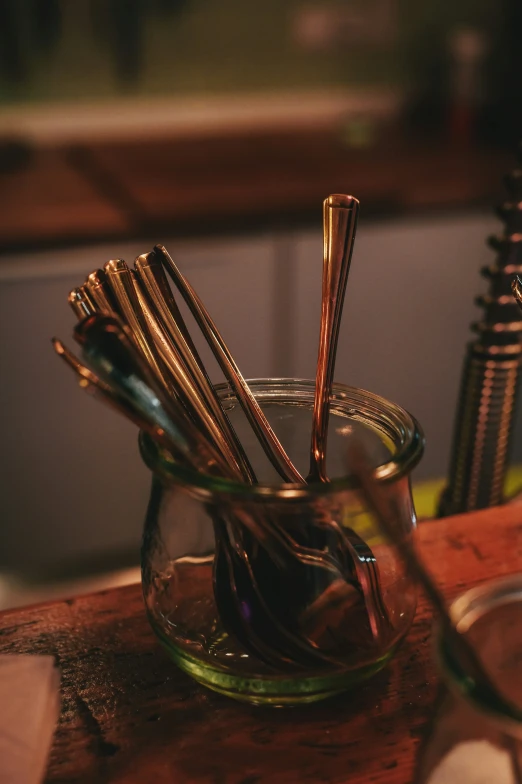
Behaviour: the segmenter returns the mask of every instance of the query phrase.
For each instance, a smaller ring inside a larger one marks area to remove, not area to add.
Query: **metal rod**
[[[304,483],[304,479],[295,467],[282,446],[247,384],[209,314],[196,293],[181,273],[168,253],[162,245],[157,245],[154,249],[160,256],[167,272],[170,276],[186,302],[228,381],[234,390],[252,428],[270,461],[284,480],[289,482]]]

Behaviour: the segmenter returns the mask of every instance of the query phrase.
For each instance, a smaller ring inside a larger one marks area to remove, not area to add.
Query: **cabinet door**
[[[361,222],[354,251],[339,342],[335,379],[339,381],[371,390],[403,406],[418,418],[426,433],[427,445],[425,456],[418,470],[418,476],[433,477],[447,475],[451,439],[465,346],[472,337],[469,324],[480,314],[474,304],[474,297],[488,286],[479,274],[480,268],[493,260],[494,255],[485,244],[486,237],[499,229],[499,222],[489,213],[475,213],[457,218],[406,219],[389,222]],[[322,236],[318,232],[301,235],[296,243],[298,337],[295,366],[295,374],[313,377],[316,363],[320,309],[322,254]],[[522,444],[522,434],[514,439]]]
[[[65,300],[70,289],[80,283],[88,272],[112,257],[122,257],[130,261],[145,248],[136,243],[41,254],[3,260],[0,269],[0,364],[2,376],[0,404],[3,415],[0,485],[3,515],[0,530],[0,569],[27,570],[55,565],[68,559],[76,560],[104,554],[107,565],[114,564],[128,551],[137,562],[139,541],[148,497],[150,477],[138,454],[136,428],[80,391],[72,374],[52,351],[50,340],[55,334],[76,352],[78,348],[70,336],[74,318]],[[262,375],[270,372],[269,326],[272,249],[270,240],[253,239],[246,241],[223,241],[199,243],[165,243],[200,294],[246,375]]]

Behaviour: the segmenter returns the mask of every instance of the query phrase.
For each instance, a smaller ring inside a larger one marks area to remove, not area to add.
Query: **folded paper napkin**
[[[59,712],[59,689],[60,677],[52,656],[24,655],[0,655],[0,784],[39,784],[44,777],[53,736]]]
[[[516,784],[511,757],[507,750],[498,747],[485,740],[465,741],[454,747],[439,763],[428,780],[428,784]]]

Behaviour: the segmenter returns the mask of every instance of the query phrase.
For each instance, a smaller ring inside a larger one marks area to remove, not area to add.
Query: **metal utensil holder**
[[[522,274],[522,168],[516,168],[506,178],[507,200],[496,210],[504,223],[503,233],[489,237],[488,243],[497,253],[495,262],[480,271],[489,282],[489,292],[476,298],[476,303],[484,309],[482,318],[471,326],[477,338],[468,344],[463,366],[460,394],[454,428],[448,484],[441,496],[438,513],[440,517],[498,505],[504,502],[504,485],[510,450],[519,383],[522,354],[522,327],[521,314],[511,292],[511,283],[515,274]],[[518,161],[522,164],[522,146]]]

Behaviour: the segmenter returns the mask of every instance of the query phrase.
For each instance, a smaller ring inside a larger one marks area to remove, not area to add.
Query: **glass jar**
[[[310,702],[335,694],[374,674],[386,664],[411,625],[416,605],[416,591],[388,543],[380,536],[345,469],[347,438],[356,431],[365,442],[380,477],[389,483],[407,535],[413,533],[416,522],[410,487],[410,473],[423,452],[423,436],[415,420],[401,408],[379,397],[356,388],[334,385],[329,422],[327,471],[331,481],[323,484],[281,484],[261,449],[231,389],[225,384],[215,387],[253,466],[260,484],[248,485],[197,473],[178,462],[143,433],[140,437],[141,454],[154,475],[142,546],[142,584],[148,615],[154,630],[178,666],[207,687],[240,700],[277,705]],[[249,386],[298,470],[307,475],[315,382],[295,379],[250,380]]]
[[[451,657],[440,630],[435,637],[435,657],[442,676],[442,682],[432,720],[418,758],[415,784],[520,784],[522,780],[522,574],[488,582],[463,594],[452,604],[451,615],[458,629],[467,635],[474,646],[486,670],[502,696],[508,699],[513,709],[509,714],[509,705],[505,706],[506,713],[497,705],[488,704],[473,688],[473,682],[460,671]]]

